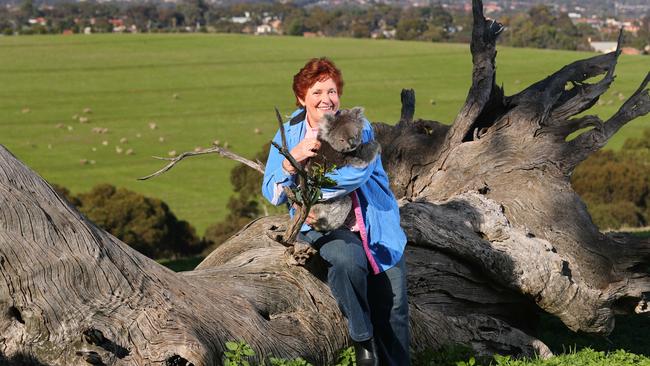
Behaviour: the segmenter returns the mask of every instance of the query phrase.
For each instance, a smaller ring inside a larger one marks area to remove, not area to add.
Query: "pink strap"
[[[356,190],[351,193],[352,205],[354,212],[356,220],[357,226],[359,229],[363,247],[368,260],[370,264],[374,274],[380,273],[379,268],[375,260],[370,251],[368,241],[367,233],[363,218],[359,201]]]

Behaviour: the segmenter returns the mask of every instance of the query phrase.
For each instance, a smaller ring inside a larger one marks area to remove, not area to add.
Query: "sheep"
[[[108,128],[96,127],[94,127],[91,131],[94,133],[100,134],[104,134],[108,132]]]

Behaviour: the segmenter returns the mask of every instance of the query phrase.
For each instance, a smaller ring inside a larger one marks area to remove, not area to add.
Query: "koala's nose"
[[[352,137],[348,139],[348,142],[351,147],[356,148],[356,147],[358,144],[358,142],[356,138],[354,137]]]

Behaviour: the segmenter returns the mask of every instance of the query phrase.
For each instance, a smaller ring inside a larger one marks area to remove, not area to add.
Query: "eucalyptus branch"
[[[297,171],[301,178],[308,182],[310,181],[310,179],[308,173],[302,168],[301,164],[297,162],[286,148],[284,147],[279,146],[278,144],[273,141],[271,141],[271,143],[289,162]]]
[[[284,128],[282,117],[277,107],[274,107],[276,113],[276,117],[278,121],[280,129],[282,144],[282,145],[286,150],[288,147],[286,139],[286,134]]]
[[[222,156],[242,163],[250,167],[263,174],[264,174],[265,165],[258,161],[253,161],[240,156],[222,147],[216,146],[198,151],[185,152],[173,158],[168,158],[153,156],[155,159],[171,161],[171,162],[161,169],[151,174],[144,177],[138,178],[138,180],[145,180],[162,174],[169,170],[177,163],[186,157],[199,155],[203,155],[212,153],[216,153]]]

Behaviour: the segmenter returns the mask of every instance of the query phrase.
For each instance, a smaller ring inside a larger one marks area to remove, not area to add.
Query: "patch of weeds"
[[[353,347],[350,347],[343,349],[340,353],[335,366],[351,366],[356,365],[355,352]]]
[[[247,358],[256,355],[250,345],[243,341],[235,342],[229,341],[225,344],[228,351],[224,351],[224,366],[251,366]]]

